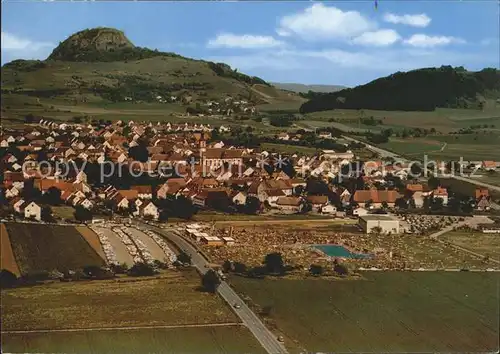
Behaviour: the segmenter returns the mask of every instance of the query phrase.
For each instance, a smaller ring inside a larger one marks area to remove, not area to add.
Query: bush
[[[346,264],[342,264],[338,263],[340,264],[335,264],[334,268],[334,272],[341,276],[346,276],[350,274],[349,269]]]
[[[16,275],[9,271],[3,268],[0,272],[0,288],[2,289],[6,288],[10,288],[16,285],[17,279]]]
[[[139,263],[135,263],[130,269],[128,273],[129,275],[134,276],[150,276],[155,274],[156,272],[152,265],[146,263],[140,262]]]

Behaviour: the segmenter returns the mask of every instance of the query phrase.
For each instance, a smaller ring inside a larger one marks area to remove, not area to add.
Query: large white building
[[[398,234],[400,230],[399,220],[397,218],[387,215],[378,215],[371,214],[367,215],[359,216],[359,224],[362,228],[365,233],[372,233],[376,232]],[[377,228],[381,228],[378,231]]]

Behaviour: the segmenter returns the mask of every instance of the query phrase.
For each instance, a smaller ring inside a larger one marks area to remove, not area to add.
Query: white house
[[[245,192],[238,192],[232,199],[233,203],[237,205],[245,205],[246,203],[247,196]]]
[[[13,208],[15,212],[20,213],[21,213],[21,206],[25,203],[24,199],[21,199],[19,200],[13,204]]]
[[[37,204],[35,202],[31,202],[25,206],[24,207],[24,214],[25,218],[30,219],[34,219],[40,221],[41,219],[41,207]]]
[[[13,187],[6,189],[5,193],[5,197],[8,199],[18,196],[20,192],[15,186],[11,186]]]
[[[359,216],[364,216],[368,214],[368,211],[365,209],[361,207],[359,207],[353,210],[353,215],[356,216],[361,217]]]
[[[151,202],[146,202],[139,207],[138,211],[139,215],[146,218],[149,217],[155,220],[159,219],[159,211],[157,207]]]
[[[330,204],[326,205],[321,208],[321,212],[324,214],[336,214],[337,210],[338,209],[334,206]]]

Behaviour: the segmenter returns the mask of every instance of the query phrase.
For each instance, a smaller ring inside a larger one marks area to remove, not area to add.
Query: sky
[[[137,46],[173,52],[189,57],[227,63],[241,72],[258,76],[267,81],[355,86],[395,72],[442,65],[463,66],[470,70],[479,70],[485,67],[499,67],[500,1],[438,1],[378,0],[378,9],[374,5],[374,1],[299,1],[259,2],[255,1],[181,2],[65,2],[57,0],[16,2],[6,0],[2,2],[1,27],[1,65],[15,59],[45,59],[57,44],[79,30],[100,26],[113,27],[124,31],[127,37]]]

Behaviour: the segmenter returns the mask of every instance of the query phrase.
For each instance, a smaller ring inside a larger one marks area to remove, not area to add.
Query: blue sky
[[[337,84],[354,86],[397,71],[404,71],[422,67],[446,65],[463,66],[471,70],[487,67],[499,67],[499,2],[403,1],[380,1],[376,11],[373,1],[315,2],[298,1],[278,2],[63,2],[54,1],[34,2],[2,2],[2,64],[15,59],[44,59],[58,43],[79,30],[100,26],[114,27],[122,30],[135,45],[176,52],[189,57],[225,62],[242,72],[259,76],[268,81],[295,82],[310,84]]]

